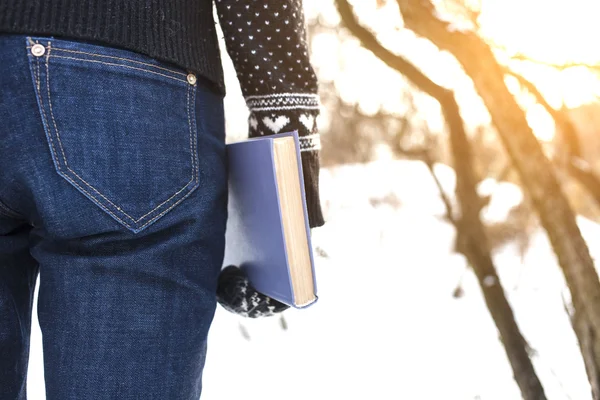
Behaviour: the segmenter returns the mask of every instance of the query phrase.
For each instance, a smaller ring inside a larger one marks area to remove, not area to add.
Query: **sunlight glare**
[[[600,54],[593,39],[600,32],[596,20],[600,12],[600,0],[475,0],[481,2],[480,27],[482,36],[492,44],[499,62],[525,77],[534,84],[553,108],[573,108],[597,100],[600,95],[600,73],[583,67],[557,69],[548,65],[576,63],[600,64]],[[357,105],[370,116],[379,111],[401,115],[410,111],[402,94],[406,90],[407,80],[399,73],[383,66],[382,62],[361,46],[358,40],[347,33],[320,30],[312,36],[313,62],[323,82],[333,82],[344,103]],[[351,0],[354,11],[361,24],[371,29],[385,48],[406,58],[436,83],[454,91],[466,125],[470,127],[491,124],[489,115],[473,85],[453,56],[440,50],[427,40],[402,27],[402,19],[395,1],[381,2],[379,9],[373,1]],[[538,104],[536,99],[508,80],[510,88],[525,111],[529,123],[540,140],[548,140],[553,136],[554,125],[544,109]],[[305,0],[308,18],[318,18],[329,27],[340,22],[332,0]],[[432,100],[419,100],[418,114],[429,120],[430,129],[440,130],[439,106]],[[517,60],[515,56],[525,57],[534,61]]]
[[[597,19],[600,14],[600,2],[593,0],[482,0],[480,22],[482,34],[496,44],[506,49],[509,55],[523,55],[536,62],[518,62],[527,65],[527,69],[532,73],[527,74],[544,95],[551,95],[551,105],[557,106],[556,96],[560,97],[567,107],[575,107],[588,102],[596,100],[597,93],[600,91],[598,77],[586,68],[571,68],[561,71],[549,68],[543,64],[555,64],[562,65],[572,63],[595,64],[600,63],[600,53],[594,38],[599,35]]]

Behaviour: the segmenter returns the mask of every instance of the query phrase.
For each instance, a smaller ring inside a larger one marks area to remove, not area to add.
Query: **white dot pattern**
[[[297,130],[301,138],[302,151],[319,150],[320,144],[316,122],[316,118],[319,112],[319,104],[317,79],[308,57],[307,37],[303,9],[301,0],[215,0],[217,11],[224,34],[227,50],[234,64],[240,84],[250,112],[249,119],[249,136],[253,137]]]

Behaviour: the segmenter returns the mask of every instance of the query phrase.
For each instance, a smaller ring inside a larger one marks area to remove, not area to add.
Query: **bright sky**
[[[505,48],[508,53],[498,55],[506,61],[508,55],[519,53],[541,62],[508,61],[511,68],[533,81],[554,107],[574,107],[597,99],[600,94],[600,79],[586,68],[570,68],[561,72],[542,63],[579,63],[600,64],[600,49],[595,38],[600,36],[600,24],[596,23],[600,12],[600,3],[596,0],[474,0],[482,3],[480,25],[484,35]],[[340,42],[336,32],[316,34],[313,38],[313,62],[319,71],[320,79],[334,82],[344,100],[350,103],[358,103],[365,113],[374,113],[381,109],[402,113],[407,107],[400,95],[405,84],[403,78],[393,71],[387,69],[367,51],[361,48],[357,40],[351,38]],[[392,0],[377,10],[375,1],[353,0],[353,5],[361,23],[376,31],[379,39],[387,48],[408,58],[436,82],[455,90],[465,118],[470,125],[489,123],[487,112],[474,92],[471,83],[451,56],[440,52],[427,41],[416,37],[409,31],[403,29],[396,2]],[[539,138],[548,139],[553,136],[554,124],[545,111],[530,98],[518,98],[527,112],[528,119]],[[336,26],[340,20],[331,0],[304,0],[308,18],[319,16],[325,24]],[[433,130],[442,127],[436,102],[424,95],[416,99],[420,109],[427,115],[427,122]],[[509,88],[517,90],[517,85],[509,83]]]
[[[556,64],[575,63],[600,64],[600,51],[596,39],[600,31],[600,26],[597,21],[600,14],[600,1],[590,0],[483,0],[482,13],[480,22],[484,33],[495,41],[505,46],[509,52],[520,53],[539,61]],[[530,65],[523,68],[523,72],[529,75],[538,75],[537,83],[556,106],[563,99],[566,105],[571,107],[594,100],[600,93],[600,83],[596,76],[585,68],[573,68],[559,73],[539,65]]]

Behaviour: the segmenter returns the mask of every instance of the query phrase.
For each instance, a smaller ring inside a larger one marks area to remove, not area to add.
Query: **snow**
[[[203,379],[203,400],[228,400],[238,398],[267,400],[326,399],[461,399],[502,400],[521,399],[494,324],[486,308],[475,278],[462,257],[452,252],[454,231],[442,218],[445,208],[426,167],[421,162],[385,160],[363,165],[349,165],[322,170],[321,181],[327,224],[313,231],[313,241],[328,257],[318,256],[316,269],[320,301],[307,309],[285,311],[288,330],[281,329],[279,318],[248,320],[236,317],[219,307],[209,335],[208,357]],[[584,368],[563,305],[564,281],[543,231],[532,237],[532,246],[522,263],[515,246],[509,244],[494,254],[499,274],[523,333],[536,352],[534,363],[549,399],[591,399]],[[490,206],[483,211],[495,221],[523,198],[515,186],[488,181],[481,184],[480,191],[492,195]],[[43,399],[41,339],[38,324],[34,322],[28,389],[31,400]],[[600,251],[600,229],[596,223],[580,218],[580,226],[592,250]],[[436,165],[436,173],[448,193],[452,193],[455,177],[449,168]],[[460,281],[465,295],[457,299],[451,295]],[[243,337],[240,323],[248,337]]]
[[[519,187],[510,183],[504,182],[498,182],[493,179],[487,178],[480,183],[478,189],[478,193],[482,196],[492,195],[488,206],[482,210],[481,217],[485,223],[498,223],[506,220],[509,214],[510,209],[517,206],[522,202],[524,198],[523,194]]]

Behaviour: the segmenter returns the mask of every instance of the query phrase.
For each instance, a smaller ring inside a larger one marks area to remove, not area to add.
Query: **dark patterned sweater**
[[[294,130],[299,130],[302,160],[310,227],[317,227],[324,224],[320,203],[318,185],[320,141],[316,121],[319,111],[316,77],[309,61],[304,17],[301,0],[215,0],[216,10],[225,38],[227,50],[234,64],[241,87],[249,109],[249,136],[253,137]],[[201,76],[218,92],[225,94],[223,75],[213,12],[213,0],[0,0],[0,32],[47,35],[84,40],[90,40],[135,51],[177,65]]]

